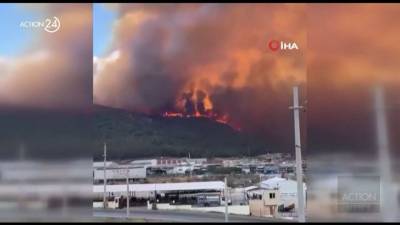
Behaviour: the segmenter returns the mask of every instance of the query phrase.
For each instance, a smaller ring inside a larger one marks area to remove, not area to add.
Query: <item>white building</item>
[[[157,159],[157,164],[155,164],[159,167],[173,167],[179,165],[186,164],[188,163],[186,158],[178,158],[166,157],[162,157]]]
[[[182,191],[187,190],[185,191],[192,190],[214,190],[223,191],[225,187],[224,182],[220,181],[207,181],[203,182],[191,182],[169,183],[163,183],[141,184],[129,184],[129,191],[144,191],[148,192],[155,191]],[[116,193],[117,192],[126,193],[127,188],[125,183],[118,185],[106,185],[106,192],[112,192]],[[104,189],[103,185],[93,185],[93,193],[103,193]]]
[[[223,163],[222,161],[223,167],[235,167],[240,165],[241,164],[241,160],[239,159],[223,159]]]
[[[97,162],[93,162],[93,169],[104,168],[104,161],[99,161]],[[116,166],[118,165],[114,162],[110,161],[106,161],[106,167],[111,167]]]
[[[167,167],[163,167],[164,170],[165,168],[166,173],[172,175],[182,175],[192,172],[194,168],[195,167],[189,164],[185,164],[183,165],[179,165]]]
[[[298,207],[297,196],[297,181],[293,180],[286,179],[284,178],[275,177],[261,182],[260,186],[261,188],[270,189],[277,189],[279,190],[279,194],[280,204],[282,204],[286,207],[292,204],[294,204],[296,209]],[[306,184],[303,182],[304,197],[306,197]]]
[[[140,160],[134,160],[130,162],[131,165],[136,166],[141,166],[146,168],[149,167],[153,167],[157,166],[157,159],[142,159]]]
[[[187,161],[189,163],[196,166],[200,166],[207,163],[207,159],[205,158],[188,158]]]
[[[243,170],[241,171],[247,174],[250,174],[251,171],[249,166],[245,166],[241,168]]]
[[[142,166],[127,166],[124,165],[120,166],[106,167],[106,177],[107,181],[118,181],[125,180],[128,175],[129,180],[130,179],[141,179],[146,178],[146,168]],[[94,170],[93,177],[94,181],[96,182],[104,180],[104,169],[102,168],[98,168]]]

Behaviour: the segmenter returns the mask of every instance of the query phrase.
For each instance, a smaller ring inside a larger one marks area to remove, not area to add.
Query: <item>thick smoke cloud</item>
[[[48,33],[44,31],[32,31],[32,35],[36,35],[29,48],[19,55],[11,58],[0,59],[0,105],[3,107],[21,107],[55,109],[70,109],[79,110],[89,107],[92,103],[92,21],[91,4],[42,4],[34,5],[26,4],[18,7],[25,7],[30,10],[43,12],[44,18],[56,16],[60,19],[61,25],[60,30],[55,33]],[[0,23],[5,23],[8,21],[3,21]]]
[[[203,109],[202,103],[186,102],[183,110],[178,107],[177,100],[185,97],[185,93],[191,93],[194,97],[198,91],[204,92],[212,102],[212,110],[222,115],[228,114],[231,122],[239,124],[243,129],[262,131],[263,135],[269,134],[271,139],[287,139],[292,127],[290,111],[288,107],[291,103],[291,85],[305,82],[306,21],[304,5],[266,4],[155,4],[146,5],[138,4],[125,5],[113,8],[119,10],[119,17],[115,24],[113,35],[113,42],[108,55],[102,58],[96,58],[94,81],[94,102],[98,104],[128,109],[133,111],[151,114],[158,114],[168,111]],[[274,52],[268,49],[268,42],[273,39],[296,42],[300,47],[300,51]]]
[[[398,43],[400,35],[400,6],[387,4],[357,4],[349,6],[338,4],[328,5],[308,5],[307,10],[308,47],[307,80],[309,105],[308,110],[308,141],[310,145],[310,154],[325,153],[334,151],[372,153],[376,153],[376,133],[372,91],[374,86],[381,85],[385,88],[389,131],[393,149],[397,149],[400,144],[397,137],[400,132],[399,113],[396,105],[400,96],[399,88],[400,84],[400,65],[398,61],[400,54],[400,47]]]

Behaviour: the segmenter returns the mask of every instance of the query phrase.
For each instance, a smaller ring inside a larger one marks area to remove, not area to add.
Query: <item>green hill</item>
[[[166,156],[187,156],[189,152],[192,157],[231,156],[240,156],[259,153],[265,153],[266,147],[265,143],[241,132],[236,131],[229,126],[206,118],[167,118],[159,116],[150,116],[133,113],[122,110],[96,106],[94,116],[96,131],[99,136],[96,146],[100,146],[103,141],[106,141],[109,149],[108,153],[111,158],[124,158],[143,157]],[[94,155],[96,159],[102,158],[102,147]]]
[[[108,149],[108,155],[110,159],[116,159],[165,156],[186,156],[190,153],[191,157],[234,156],[252,155],[266,152],[266,144],[259,139],[233,129],[228,125],[216,122],[207,118],[166,118],[159,116],[150,116],[112,108],[95,105],[91,110],[83,113],[60,111],[53,111],[33,109],[4,110],[0,111],[0,123],[2,127],[0,131],[0,158],[18,158],[21,153],[21,146],[23,146],[23,154],[27,158],[45,158],[62,159],[82,157],[86,158],[92,156],[96,159],[102,159],[103,143],[107,141]]]

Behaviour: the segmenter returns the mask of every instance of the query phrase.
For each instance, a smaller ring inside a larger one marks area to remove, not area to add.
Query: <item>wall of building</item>
[[[264,190],[263,194],[262,195],[262,199],[251,199],[249,200],[249,204],[251,215],[263,217],[264,216],[276,216],[278,211],[278,205],[280,201],[280,197],[279,192],[278,190]],[[274,195],[271,199],[271,194]]]
[[[106,178],[109,179],[125,179],[126,177],[126,168],[109,168],[107,169],[106,170]],[[132,167],[134,168],[129,168],[129,172],[128,175],[130,179],[134,178],[135,179],[142,178],[146,178],[146,168],[144,167]],[[94,170],[94,179],[97,180],[103,180],[104,178],[104,173],[103,169],[98,169]]]
[[[277,205],[273,206],[268,206],[264,204],[264,200],[250,200],[249,203],[249,209],[252,216],[260,216],[258,217],[272,216],[276,215],[277,211]]]

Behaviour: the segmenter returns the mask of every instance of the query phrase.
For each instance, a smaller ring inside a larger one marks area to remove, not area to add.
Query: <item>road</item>
[[[222,213],[204,212],[198,212],[179,210],[149,210],[146,208],[132,208],[130,211],[130,219],[142,220],[144,221],[153,222],[157,221],[158,222],[224,222],[226,216]],[[281,219],[265,218],[247,216],[235,215],[229,215],[229,222],[258,222],[262,223],[269,222],[290,222],[290,221]],[[126,209],[94,209],[93,213],[94,217],[113,218],[126,218]]]
[[[92,208],[87,207],[77,208],[70,208],[66,210],[60,209],[25,209],[15,207],[17,208],[0,208],[0,222],[12,222],[10,223],[18,222],[103,222],[98,218],[93,217],[93,212]]]

